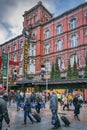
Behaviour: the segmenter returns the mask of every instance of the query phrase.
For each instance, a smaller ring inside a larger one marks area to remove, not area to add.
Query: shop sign
[[[27,68],[28,58],[28,40],[26,40],[24,47],[24,74],[28,73],[27,72]]]

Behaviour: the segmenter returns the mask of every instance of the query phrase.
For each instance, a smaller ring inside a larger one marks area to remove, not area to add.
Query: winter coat
[[[56,95],[57,94],[53,94],[50,99],[50,107],[51,111],[54,110],[58,110],[58,99]]]
[[[27,111],[31,112],[31,99],[32,98],[29,97],[25,98],[25,100],[24,105],[25,103],[24,107],[24,111]]]
[[[1,123],[4,118],[6,122],[8,125],[10,121],[7,108],[7,104],[5,100],[1,97],[0,98],[0,121]]]

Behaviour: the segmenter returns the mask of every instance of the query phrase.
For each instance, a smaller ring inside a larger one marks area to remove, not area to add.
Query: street
[[[9,107],[8,105],[8,109],[10,117],[11,122],[10,123],[10,130],[30,130],[28,129],[33,130],[37,129],[40,130],[51,130],[53,126],[51,124],[51,114],[49,108],[49,103],[47,103],[46,106],[46,108],[41,110],[41,114],[40,112],[41,117],[41,121],[40,123],[36,123],[32,124],[29,119],[27,119],[27,123],[26,125],[22,125],[23,121],[23,112],[22,110],[17,112],[16,109],[16,104],[13,104]],[[71,123],[69,127],[65,127],[62,121],[61,124],[61,128],[57,128],[60,130],[80,130],[84,129],[82,130],[87,130],[87,105],[83,105],[83,107],[81,109],[80,117],[80,121],[75,121],[73,118],[73,111],[62,111],[62,107],[61,109],[59,105],[59,115],[65,114],[65,116],[67,116]],[[5,124],[7,123],[3,122],[3,129],[1,130],[5,130],[7,125]]]

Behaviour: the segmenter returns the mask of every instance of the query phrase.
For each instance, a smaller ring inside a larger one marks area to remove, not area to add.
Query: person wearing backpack
[[[3,99],[4,91],[0,90],[0,130],[2,130],[2,125],[3,119],[4,119],[8,126],[9,128],[10,126],[10,119],[8,114],[7,105],[6,101]]]

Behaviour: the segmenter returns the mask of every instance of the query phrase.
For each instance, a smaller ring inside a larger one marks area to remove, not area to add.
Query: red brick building
[[[27,74],[32,74],[37,75],[40,73],[41,69],[41,64],[45,64],[48,74],[50,74],[52,63],[54,63],[57,56],[59,58],[58,62],[60,69],[61,73],[61,77],[66,77],[67,73],[68,59],[70,59],[70,63],[72,67],[74,63],[74,59],[76,59],[76,63],[78,64],[79,75],[83,76],[84,72],[83,69],[85,66],[85,57],[87,53],[87,3],[82,4],[72,9],[67,11],[60,15],[56,17],[53,17],[51,13],[43,6],[42,2],[38,2],[38,4],[29,10],[24,12],[23,16],[24,18],[23,26],[27,31],[32,24],[31,35],[31,40],[29,41],[28,52],[27,70]],[[19,66],[11,65],[9,67],[9,76],[12,76],[14,68],[15,70],[16,68],[19,77],[23,76],[24,58],[24,45],[26,38],[22,35],[20,35],[1,45],[0,46],[0,56],[2,56],[2,51],[6,52],[7,54],[9,49],[9,56],[11,60],[19,62]]]

